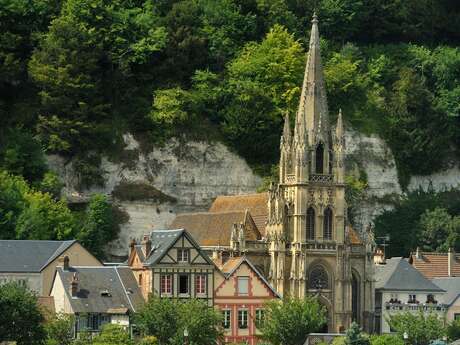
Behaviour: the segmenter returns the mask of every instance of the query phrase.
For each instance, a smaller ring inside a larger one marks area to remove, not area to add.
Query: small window
[[[189,249],[178,249],[178,262],[183,263],[188,263],[189,261]]]
[[[460,320],[460,313],[455,313],[454,316],[454,320]]]
[[[249,277],[238,277],[238,286],[237,284],[238,291],[238,295],[248,295],[249,291]]]
[[[259,328],[262,326],[265,319],[265,311],[262,309],[256,309],[256,327]]]
[[[189,275],[187,274],[180,274],[179,277],[179,294],[185,295],[183,294],[189,294]]]
[[[223,328],[226,329],[230,329],[231,325],[231,310],[227,309],[225,310],[223,310]]]
[[[409,294],[408,304],[409,303],[415,303],[413,304],[417,303],[416,295],[414,294]]]
[[[315,236],[315,210],[311,207],[307,208],[306,221],[307,239],[310,240],[314,240]]]
[[[195,291],[197,295],[205,295],[206,293],[206,275],[204,274],[199,274],[195,276]]]
[[[317,146],[316,151],[316,173],[319,174],[323,174],[324,168],[324,147],[322,143],[321,143]]]
[[[238,325],[240,329],[247,329],[248,325],[248,311],[245,309],[242,309],[238,310]]]
[[[160,293],[162,294],[171,295],[172,293],[172,275],[170,274],[162,274],[160,278]]]
[[[18,285],[20,285],[22,287],[26,288],[27,286],[27,279],[20,279],[17,281]]]
[[[138,279],[139,283],[139,286],[142,286],[143,282],[143,278],[142,274],[140,274]]]

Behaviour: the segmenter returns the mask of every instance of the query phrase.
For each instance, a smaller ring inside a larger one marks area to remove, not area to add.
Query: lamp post
[[[184,338],[184,345],[189,345],[189,335],[188,330],[186,327],[183,332]]]

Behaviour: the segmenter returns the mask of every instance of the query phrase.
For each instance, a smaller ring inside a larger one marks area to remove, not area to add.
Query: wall
[[[14,281],[18,283],[21,279],[26,281],[26,286],[31,290],[38,293],[38,294],[42,294],[42,279],[40,273],[26,273],[28,272],[20,273],[16,273],[0,272],[0,284]]]
[[[74,243],[71,247],[66,250],[60,257],[69,256],[69,264],[75,266],[102,266],[102,263],[98,260],[84,248],[78,243]],[[52,287],[54,277],[57,265],[62,265],[59,261],[59,257],[52,262],[42,271],[43,287],[43,295],[48,295]]]

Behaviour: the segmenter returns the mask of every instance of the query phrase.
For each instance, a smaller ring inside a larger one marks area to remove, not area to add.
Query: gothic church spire
[[[313,17],[308,56],[305,71],[299,106],[296,118],[296,124],[295,133],[299,138],[308,136],[309,145],[314,144],[320,138],[327,140],[329,129],[328,109],[327,104],[326,92],[320,53],[320,43],[318,25],[318,19],[315,12]]]

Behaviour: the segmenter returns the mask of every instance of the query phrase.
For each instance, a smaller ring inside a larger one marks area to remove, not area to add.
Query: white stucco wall
[[[22,280],[24,280],[26,284],[26,287],[32,291],[36,292],[37,294],[42,295],[43,291],[42,277],[41,273],[14,273],[0,272],[0,285],[9,282],[18,282],[18,283]]]

